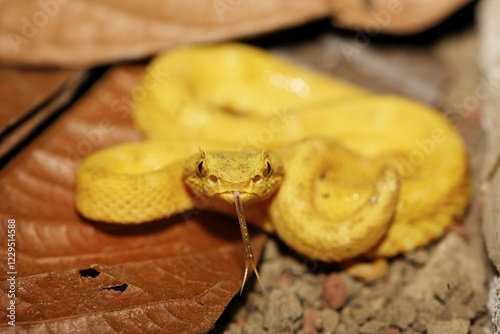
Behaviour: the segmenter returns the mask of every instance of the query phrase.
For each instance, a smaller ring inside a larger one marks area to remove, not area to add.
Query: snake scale
[[[450,123],[432,108],[402,97],[378,94],[299,66],[250,46],[230,43],[216,45],[183,47],[158,56],[151,63],[143,80],[144,94],[134,101],[134,121],[148,139],[141,142],[120,145],[97,152],[86,158],[77,171],[76,207],[83,216],[96,221],[126,224],[137,224],[175,215],[196,207],[234,215],[234,197],[238,196],[250,221],[268,232],[276,233],[286,244],[305,256],[324,261],[340,261],[361,256],[388,257],[417,248],[442,235],[445,229],[463,214],[468,200],[468,179],[467,158],[462,140]]]

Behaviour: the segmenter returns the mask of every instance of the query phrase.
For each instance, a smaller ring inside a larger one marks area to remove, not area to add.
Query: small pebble
[[[395,327],[391,327],[387,329],[386,334],[401,334],[401,330],[399,328]]]
[[[367,322],[360,328],[359,332],[362,334],[375,334],[386,333],[388,328],[388,324],[384,322],[376,320],[372,320]]]
[[[408,301],[404,301],[406,302],[401,302],[395,305],[392,309],[393,313],[391,315],[392,320],[392,324],[402,329],[406,329],[411,323],[413,323],[416,318],[417,314],[417,309],[414,303]]]
[[[354,320],[352,316],[352,312],[351,308],[347,307],[344,307],[341,312],[340,315],[340,323],[336,333],[334,334],[346,334],[357,333],[359,332],[359,328],[358,323]]]
[[[364,284],[359,281],[354,279],[349,275],[344,273],[340,273],[341,277],[346,287],[348,297],[351,298],[356,297],[356,296],[362,289],[363,285]]]
[[[240,328],[238,324],[230,324],[227,330],[224,331],[225,334],[241,334],[242,332],[241,326]]]
[[[246,328],[246,327],[242,330],[242,334],[268,334],[268,332],[262,328]]]
[[[428,260],[430,255],[428,250],[423,249],[419,249],[412,252],[406,254],[405,257],[412,263],[416,265],[421,266],[425,264]]]
[[[263,283],[267,285],[271,285],[278,280],[282,272],[283,268],[282,262],[276,259],[274,260],[269,260],[264,262],[260,264],[259,269],[260,276]]]
[[[484,315],[474,320],[474,322],[470,330],[470,334],[478,334],[493,333],[493,324],[490,317],[486,312]]]
[[[265,246],[264,251],[262,256],[264,260],[268,260],[272,259],[277,258],[281,255],[280,253],[279,246],[277,242],[271,238],[269,238]]]
[[[346,304],[347,296],[347,290],[343,280],[341,276],[336,273],[332,273],[326,277],[323,283],[323,302],[325,306],[335,310],[339,309]]]
[[[362,303],[359,299],[356,303],[351,303],[352,309],[351,314],[354,320],[359,324],[364,324],[367,320],[376,318],[380,313],[383,308],[385,302],[385,298],[381,297],[371,297],[367,297]]]
[[[340,317],[339,313],[331,309],[323,309],[320,313],[317,323],[317,328],[323,330],[321,331],[325,334],[331,334],[335,332],[338,326],[340,321]],[[318,328],[318,325],[320,325],[320,328]]]
[[[441,321],[437,320],[431,321],[427,326],[427,334],[465,334],[469,333],[470,325],[470,321],[462,319],[454,319],[452,320]]]
[[[282,287],[284,288],[288,287],[293,283],[294,279],[293,275],[289,273],[284,273],[280,275],[277,280],[278,282],[278,287]]]
[[[247,301],[247,305],[251,305],[251,307],[261,312],[265,311],[267,300],[266,302],[266,297],[260,293],[259,293],[252,291],[248,293]]]
[[[300,280],[294,284],[295,290],[297,295],[301,300],[304,307],[320,308],[321,304],[321,296],[322,292],[318,285],[314,285],[310,283],[303,280]]]
[[[320,314],[320,311],[313,309],[305,309],[304,312],[303,322],[302,325],[302,329],[307,333],[311,331],[315,331],[315,325]]]
[[[270,293],[268,307],[264,315],[264,326],[270,333],[281,332],[295,332],[300,329],[303,316],[303,310],[300,301],[297,296],[287,289],[275,289]]]
[[[263,317],[262,313],[261,313],[257,311],[254,311],[249,314],[246,322],[243,328],[243,333],[251,333],[258,328],[262,328],[263,326],[264,317]]]

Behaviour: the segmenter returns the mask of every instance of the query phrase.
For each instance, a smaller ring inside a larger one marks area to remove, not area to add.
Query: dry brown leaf
[[[65,85],[71,79],[79,72],[72,70],[44,70],[0,67],[0,134],[27,116],[29,112],[43,103]]]
[[[325,0],[304,1],[300,0],[208,0],[186,1],[179,0],[147,1],[94,0],[89,1],[43,0],[27,0],[20,6],[18,0],[4,0],[0,5],[0,61],[16,64],[51,65],[78,67],[83,67],[125,59],[138,58],[156,53],[163,49],[186,43],[218,41],[261,33],[300,24],[316,18],[327,16],[328,8]]]
[[[428,28],[436,25],[448,17],[452,13],[472,1],[470,0],[444,0],[440,1],[426,0],[400,0],[396,1],[392,0],[330,0],[332,10],[334,18],[333,23],[338,26],[367,32],[359,38],[359,44],[364,45],[368,36],[376,36],[382,32],[401,35],[418,33]]]
[[[0,68],[0,159],[20,142],[33,132],[35,128],[54,114],[63,104],[68,102],[85,77],[85,71],[67,70],[52,70],[9,68]]]
[[[367,32],[368,36],[361,36],[359,41],[364,47],[366,40],[382,32],[396,34],[416,33],[437,24],[470,0],[449,0],[437,2],[430,0],[404,0],[400,1],[386,0],[307,0],[208,0],[186,1],[179,0],[147,1],[94,0],[84,1],[50,0],[25,0],[21,7],[18,0],[4,0],[0,5],[0,61],[11,64],[50,65],[70,67],[86,67],[128,59],[142,58],[181,44],[214,42],[250,36],[298,25],[315,19],[332,16],[335,25]]]
[[[130,94],[139,90],[138,81],[144,72],[144,67],[123,67],[112,70],[94,89],[0,172],[0,257],[7,259],[8,219],[15,219],[15,241],[16,261],[14,269],[7,267],[6,259],[0,262],[0,305],[10,305],[8,272],[16,271],[16,330],[40,333],[162,332],[179,333],[206,332],[211,328],[241,284],[244,260],[242,243],[237,223],[234,218],[213,214],[192,212],[169,219],[135,226],[100,224],[85,221],[74,211],[74,171],[83,157],[103,147],[126,141],[139,140],[141,136],[133,126],[130,117]],[[259,254],[265,240],[264,234],[253,231],[254,250]],[[7,326],[7,309],[3,306],[0,310],[1,326]]]

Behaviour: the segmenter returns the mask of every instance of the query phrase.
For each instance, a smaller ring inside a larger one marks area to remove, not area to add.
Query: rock
[[[431,321],[427,326],[427,334],[465,334],[469,333],[470,323],[468,320],[460,319],[452,319],[454,320],[436,321]]]
[[[225,330],[224,334],[242,334],[242,329],[236,324],[230,324],[230,325],[227,330]]]
[[[316,329],[317,329],[323,332],[322,333],[326,334],[330,334],[335,333],[340,321],[340,317],[339,313],[331,309],[323,309],[320,313],[318,318],[316,322]]]
[[[257,333],[257,330],[262,328],[263,326],[264,317],[262,313],[257,311],[253,311],[248,315],[247,320],[242,330],[243,334]]]
[[[384,297],[379,297],[375,294],[371,294],[366,288],[366,298],[358,300],[350,306],[353,308],[351,313],[354,320],[359,324],[364,324],[368,320],[377,318],[377,317],[381,311],[386,300]]]
[[[416,265],[421,266],[423,265],[428,261],[429,257],[429,252],[425,249],[419,249],[412,252],[406,254],[405,257],[412,263]]]
[[[401,329],[406,329],[415,320],[417,315],[417,311],[416,306],[412,303],[408,301],[402,301],[392,307],[391,324]]]
[[[336,273],[332,273],[325,278],[323,285],[323,301],[325,306],[335,310],[339,309],[346,304],[347,296],[347,289],[341,276]]]
[[[341,312],[340,315],[340,323],[336,333],[334,334],[345,334],[358,333],[359,329],[359,327],[357,323],[352,316],[352,311],[350,307],[344,307]]]
[[[360,334],[384,334],[387,332],[388,328],[388,324],[384,322],[377,320],[370,320],[361,327],[359,331]]]
[[[312,307],[319,308],[321,305],[321,297],[322,291],[318,287],[318,285],[313,285],[313,283],[309,281],[305,280],[301,280],[294,284],[295,290],[297,295],[302,302],[305,307]]]
[[[470,334],[477,334],[494,333],[490,316],[486,314],[484,314],[484,315],[474,321],[472,325],[470,330]]]
[[[421,269],[403,290],[403,297],[409,300],[418,301],[420,305],[431,312],[441,311],[439,303],[441,304],[446,301],[455,293],[461,293],[460,289],[467,289],[466,293],[476,292],[479,293],[484,290],[484,285],[486,281],[486,272],[481,251],[465,241],[455,234],[448,234],[439,244],[433,252],[425,266]]]
[[[310,333],[310,332],[315,330],[316,324],[320,315],[320,311],[313,309],[305,309],[303,318],[302,329],[305,333]]]
[[[245,327],[242,332],[242,334],[267,334],[269,333],[262,328],[249,328]]]
[[[280,256],[281,255],[277,241],[270,237],[266,243],[262,256],[263,260],[267,260],[274,259]]]
[[[291,332],[295,332],[299,330],[301,326],[303,314],[302,306],[298,297],[289,290],[275,289],[270,293],[269,298],[268,308],[264,316],[264,322],[263,327],[272,333]]]
[[[262,281],[266,286],[266,288],[272,288],[272,286],[267,286],[268,285],[275,284],[280,276],[283,270],[282,266],[282,262],[278,259],[271,259],[273,260],[264,261],[260,264],[259,269],[259,273]]]
[[[399,328],[395,327],[390,327],[386,332],[386,334],[401,334],[401,330]]]
[[[252,307],[261,312],[264,312],[266,307],[266,298],[263,294],[255,292],[254,293],[253,291],[248,293],[248,297],[247,298],[248,304],[252,305]]]
[[[350,299],[355,298],[357,295],[361,290],[363,286],[363,283],[354,279],[349,275],[347,274],[341,273],[340,276],[346,287],[347,294],[347,298]]]

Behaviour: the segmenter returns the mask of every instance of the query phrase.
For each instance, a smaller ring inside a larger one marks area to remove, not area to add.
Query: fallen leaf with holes
[[[15,316],[16,330],[31,330],[41,333],[66,332],[77,333],[100,332],[206,332],[211,328],[241,284],[244,265],[243,247],[238,226],[234,218],[208,213],[190,212],[171,219],[133,226],[98,224],[85,221],[75,212],[73,201],[74,172],[81,159],[97,149],[125,141],[140,140],[140,135],[131,123],[129,102],[132,94],[137,94],[144,88],[137,84],[144,72],[143,67],[120,67],[112,70],[85,96],[34,142],[11,161],[0,173],[0,199],[0,256],[7,260],[7,242],[14,240],[16,258],[12,268],[8,267],[6,260],[0,262],[0,305],[10,305],[9,290],[13,289],[7,278],[15,277]],[[266,237],[258,231],[252,231],[254,251],[259,255]],[[7,326],[9,310],[2,306],[0,310],[1,326]]]

